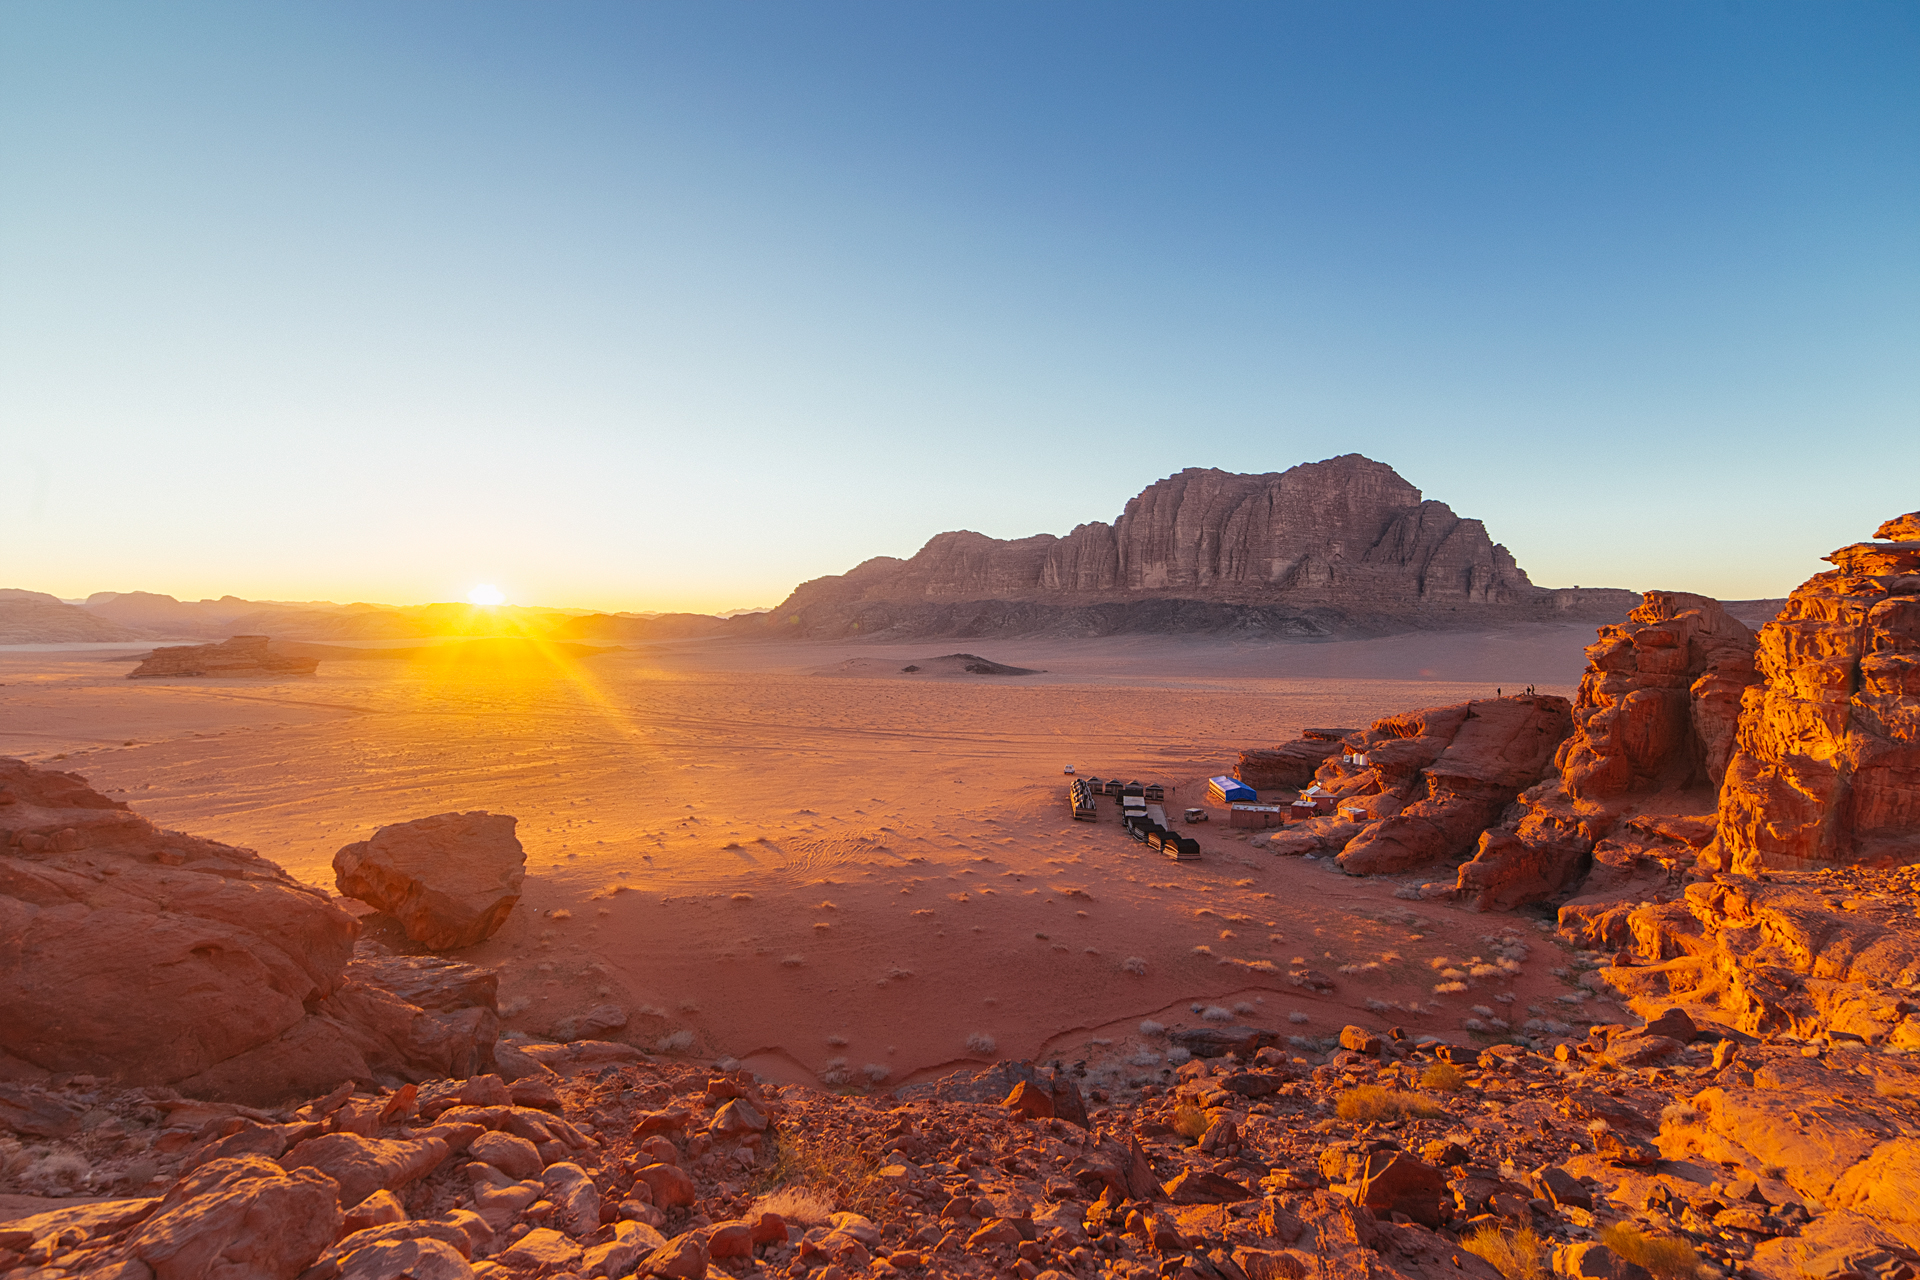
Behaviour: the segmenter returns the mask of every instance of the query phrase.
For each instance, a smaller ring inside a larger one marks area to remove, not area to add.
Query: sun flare
[[[505,593],[492,584],[480,584],[472,588],[468,596],[469,602],[474,605],[490,607],[504,604],[506,599]]]

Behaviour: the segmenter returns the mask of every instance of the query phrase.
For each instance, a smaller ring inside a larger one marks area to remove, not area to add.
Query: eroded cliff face
[[[1458,517],[1445,503],[1429,500],[1386,465],[1352,454],[1273,473],[1239,474],[1193,467],[1147,487],[1113,523],[1083,523],[1062,539],[1047,534],[1006,542],[968,531],[939,534],[909,560],[876,557],[851,572],[804,583],[768,619],[770,627],[866,631],[911,625],[905,610],[944,606],[943,624],[952,625],[951,605],[971,601],[1000,601],[1073,607],[1148,599],[1177,599],[1246,606],[1289,605],[1302,612],[1304,631],[1280,618],[1221,618],[1218,622],[1316,634],[1338,629],[1350,613],[1427,615],[1507,609],[1549,616],[1625,610],[1626,592],[1551,592],[1534,586],[1504,547],[1493,543],[1481,521]],[[1056,621],[1076,631],[1112,624],[1095,616]],[[1048,624],[1030,608],[1012,625]]]
[[[1758,662],[1766,683],[1746,690],[1720,810],[1720,845],[1726,865],[1736,871],[1826,863],[1894,865],[1920,860],[1920,512],[1884,522],[1873,541],[1846,546],[1826,557],[1837,569],[1814,576],[1793,593],[1781,615],[1760,632]]]

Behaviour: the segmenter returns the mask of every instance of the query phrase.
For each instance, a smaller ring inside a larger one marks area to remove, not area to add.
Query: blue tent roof
[[[1255,791],[1237,779],[1230,776],[1222,775],[1210,778],[1210,789],[1218,792],[1226,801],[1254,801],[1257,797]]]

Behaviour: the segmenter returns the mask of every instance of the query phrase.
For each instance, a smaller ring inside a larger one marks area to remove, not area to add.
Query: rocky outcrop
[[[1354,876],[1402,871],[1466,852],[1523,788],[1538,780],[1570,726],[1567,699],[1547,695],[1527,695],[1454,704],[1383,718],[1366,730],[1349,732],[1329,745],[1326,730],[1308,730],[1301,740],[1270,753],[1243,753],[1242,762],[1294,777],[1308,756],[1321,757],[1309,781],[1334,813],[1292,825],[1270,838],[1269,848],[1283,854],[1338,854],[1341,868]]]
[[[1712,834],[1713,796],[1726,772],[1741,696],[1755,680],[1753,634],[1708,597],[1672,592],[1649,592],[1623,625],[1601,627],[1572,709],[1574,730],[1555,754],[1556,775],[1522,794],[1519,809],[1481,839],[1474,859],[1460,868],[1457,888],[1484,909],[1503,909],[1552,898],[1576,883],[1596,856],[1628,861],[1664,851],[1686,863]],[[1626,820],[1653,814],[1636,825]]]
[[[1353,875],[1399,872],[1465,853],[1523,789],[1538,780],[1571,728],[1568,701],[1551,695],[1528,695],[1466,703],[1383,719],[1372,730],[1347,740],[1351,753],[1366,756],[1364,765],[1333,758],[1316,775],[1316,781],[1340,803],[1345,796],[1367,803],[1372,821],[1338,855],[1342,869]],[[1380,811],[1383,798],[1397,806],[1391,814]]]
[[[415,966],[369,953],[355,959],[356,922],[324,897],[251,851],[161,830],[74,776],[0,759],[0,1074],[20,1080],[74,1072],[174,1088],[199,1096],[259,1102],[332,1087],[341,1080],[394,1081],[489,1068],[497,1021],[490,988],[466,975],[426,982]]]
[[[1817,575],[1795,590],[1781,614],[1761,630],[1757,660],[1766,682],[1747,691],[1738,722],[1737,746],[1721,797],[1719,854],[1723,865],[1739,871],[1828,863],[1896,864],[1920,859],[1920,512],[1884,522],[1873,541],[1845,546],[1826,557],[1837,569]]]
[[[515,817],[474,812],[448,813],[379,828],[370,839],[345,846],[333,858],[339,892],[395,917],[412,939],[434,950],[449,950],[474,945],[495,933],[520,899],[526,856],[515,834]]]
[[[162,647],[149,654],[127,678],[178,677],[229,677],[311,675],[317,670],[318,658],[272,651],[269,637],[262,635],[236,635],[221,643],[200,645]]]
[[[1031,628],[1083,633],[1181,629],[1249,629],[1300,635],[1424,625],[1457,625],[1496,618],[1617,616],[1632,604],[1629,592],[1538,589],[1478,520],[1460,518],[1445,503],[1429,500],[1386,465],[1352,454],[1275,473],[1245,475],[1192,467],[1146,488],[1114,522],[1080,525],[1064,538],[1042,535],[1006,542],[968,531],[938,534],[910,559],[875,557],[847,573],[803,583],[779,608],[747,625],[753,633],[786,636],[927,634],[936,626],[958,635]],[[1169,612],[1166,601],[1190,607]],[[985,601],[998,608],[964,608]]]
[[[1257,792],[1275,789],[1301,790],[1311,783],[1315,773],[1328,758],[1344,750],[1342,741],[1357,730],[1339,728],[1306,728],[1296,741],[1268,749],[1250,749],[1241,752],[1232,775]]]

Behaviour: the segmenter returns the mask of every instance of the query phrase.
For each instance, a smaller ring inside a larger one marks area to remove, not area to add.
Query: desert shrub
[[[1441,1061],[1430,1064],[1421,1074],[1419,1084],[1424,1088],[1441,1092],[1456,1092],[1466,1087],[1468,1080],[1466,1073],[1454,1063]]]
[[[1176,1109],[1172,1121],[1172,1128],[1181,1135],[1193,1140],[1197,1140],[1204,1134],[1209,1124],[1202,1110],[1188,1106],[1183,1106]]]
[[[787,1196],[798,1215],[809,1206],[825,1206],[814,1221],[823,1220],[835,1204],[871,1216],[884,1209],[888,1190],[878,1176],[878,1167],[850,1143],[796,1128],[768,1131],[771,1149],[755,1189],[769,1205],[776,1197]],[[772,1208],[787,1217],[786,1209]],[[805,1217],[795,1216],[794,1221],[806,1221]]]
[[[1616,1223],[1603,1228],[1599,1241],[1622,1257],[1644,1268],[1657,1277],[1680,1280],[1694,1275],[1701,1263],[1692,1245],[1681,1239],[1649,1235],[1623,1223]]]
[[[817,1225],[827,1221],[834,1210],[831,1201],[810,1190],[798,1187],[786,1187],[761,1196],[755,1201],[746,1217],[748,1221],[756,1220],[761,1213],[772,1212],[788,1221],[803,1225]]]
[[[1445,1114],[1435,1100],[1422,1095],[1392,1090],[1376,1085],[1361,1085],[1341,1095],[1336,1103],[1336,1114],[1340,1119],[1352,1122],[1369,1122],[1409,1117],[1430,1118]]]
[[[1490,1226],[1481,1228],[1462,1239],[1462,1247],[1491,1264],[1508,1280],[1544,1280],[1547,1245],[1529,1225],[1509,1234]]]

